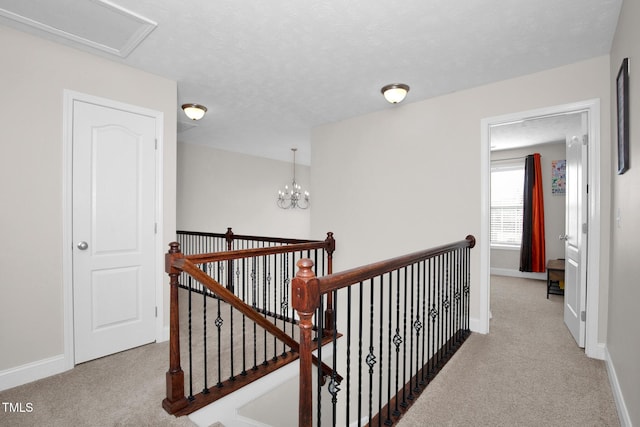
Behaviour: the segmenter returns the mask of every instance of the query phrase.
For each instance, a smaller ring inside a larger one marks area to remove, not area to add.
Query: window
[[[491,177],[491,246],[519,247],[521,243],[522,233],[523,209],[524,163],[520,160],[517,164],[501,162],[492,164]]]

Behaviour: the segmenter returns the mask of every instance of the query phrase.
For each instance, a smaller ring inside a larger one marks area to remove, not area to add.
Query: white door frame
[[[70,90],[64,90],[63,97],[63,124],[62,195],[62,260],[64,320],[64,363],[66,369],[72,369],[75,365],[74,344],[73,309],[73,272],[72,207],[73,183],[72,179],[73,151],[73,104],[76,100],[117,109],[120,109],[155,118],[156,122],[157,147],[156,154],[156,182],[155,215],[157,226],[155,237],[156,269],[154,277],[156,283],[155,302],[157,308],[156,327],[156,342],[167,340],[164,328],[164,291],[163,287],[164,277],[163,214],[163,144],[164,112],[157,111]]]
[[[604,344],[598,343],[600,268],[600,232],[601,228],[600,193],[600,99],[592,99],[585,101],[543,108],[481,119],[481,210],[480,255],[480,315],[478,332],[489,333],[490,306],[490,129],[492,125],[503,124],[535,118],[572,112],[585,111],[589,112],[588,177],[589,192],[588,211],[587,284],[585,353],[590,357],[604,360]]]

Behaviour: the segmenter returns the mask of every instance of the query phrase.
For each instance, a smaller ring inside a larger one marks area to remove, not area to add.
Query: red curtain
[[[537,153],[527,156],[525,164],[524,201],[523,224],[523,235],[521,248],[520,271],[535,272],[545,272],[546,257],[545,248],[544,210],[543,191],[543,186],[541,169],[540,154]]]

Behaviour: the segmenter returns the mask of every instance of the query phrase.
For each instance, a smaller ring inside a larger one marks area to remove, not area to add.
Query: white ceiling
[[[295,0],[29,0],[0,0],[0,23],[34,33],[178,81],[178,110],[181,103],[194,102],[206,105],[209,110],[204,119],[192,124],[179,112],[178,140],[276,159],[291,161],[290,147],[299,147],[297,161],[310,164],[310,128],[387,108],[401,108],[386,103],[378,91],[384,84],[401,82],[412,86],[405,103],[415,102],[443,94],[559,66],[609,53],[622,0],[485,0],[481,1],[411,0],[396,2],[377,0],[329,0],[310,2]],[[72,41],[49,29],[65,25],[78,34]],[[11,12],[41,23],[38,29],[17,21]],[[95,44],[119,44],[113,50],[97,48]],[[98,41],[91,46],[81,45],[79,38]]]
[[[528,119],[512,123],[491,126],[490,132],[491,150],[495,151],[513,149],[550,143],[566,142],[566,137],[580,136],[582,132],[582,116],[580,112],[563,114]]]

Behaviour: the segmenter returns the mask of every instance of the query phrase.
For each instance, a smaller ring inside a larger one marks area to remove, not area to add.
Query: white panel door
[[[585,348],[585,323],[586,295],[588,208],[587,192],[588,176],[588,157],[586,130],[587,124],[587,113],[583,112],[583,120],[584,136],[567,136],[566,155],[567,159],[566,170],[566,204],[565,259],[564,321],[579,346]]]
[[[75,100],[73,107],[73,291],[75,363],[79,363],[155,341],[155,286],[154,282],[155,262],[154,252],[155,238],[155,118],[118,109]]]

